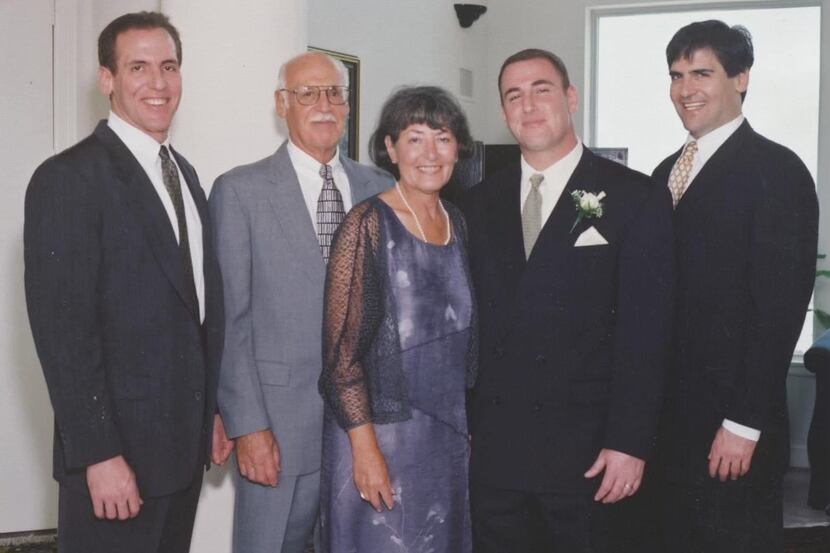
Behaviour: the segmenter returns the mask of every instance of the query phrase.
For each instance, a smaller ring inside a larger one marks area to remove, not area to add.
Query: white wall
[[[491,20],[490,12],[486,13],[468,29],[461,29],[451,0],[367,0],[353,1],[331,0],[309,0],[308,45],[357,56],[361,62],[360,160],[368,163],[367,142],[375,127],[381,106],[393,90],[402,85],[437,85],[445,87],[459,98],[469,120],[474,138],[480,139],[484,136],[486,100],[483,90],[491,85],[485,74],[487,55],[487,30]],[[462,67],[473,71],[474,93],[472,100],[461,99],[459,93],[459,71]]]

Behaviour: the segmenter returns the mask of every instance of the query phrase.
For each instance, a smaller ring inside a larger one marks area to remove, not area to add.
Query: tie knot
[[[538,173],[531,175],[530,180],[530,181],[532,188],[533,188],[538,190],[539,186],[540,186],[544,179],[544,175],[539,173]]]
[[[163,145],[161,145],[159,153],[160,157],[165,160],[170,160],[170,155],[167,146]]]
[[[697,141],[692,140],[686,144],[683,154],[688,157],[693,157],[696,153],[698,149]]]
[[[319,173],[322,178],[326,180],[328,180],[332,179],[332,169],[330,165],[326,164],[322,164],[320,168]]]

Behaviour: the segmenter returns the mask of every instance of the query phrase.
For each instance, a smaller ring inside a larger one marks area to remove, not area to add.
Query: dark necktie
[[[193,306],[198,306],[198,301],[196,293],[187,229],[183,198],[178,171],[166,146],[162,145],[159,153],[161,160],[164,185],[172,201],[176,217],[179,237],[179,247],[181,260],[183,267],[186,288]]]
[[[317,211],[316,216],[318,237],[324,262],[328,263],[332,239],[335,232],[344,219],[345,214],[342,196],[335,184],[332,174],[331,165],[323,164],[320,169],[319,173],[324,182],[317,203]]]

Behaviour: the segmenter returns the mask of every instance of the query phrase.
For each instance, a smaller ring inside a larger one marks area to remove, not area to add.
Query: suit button
[[[542,409],[542,404],[539,402],[537,402],[533,404],[532,409],[535,413],[539,413]]]
[[[547,362],[546,357],[542,354],[540,354],[535,357],[536,364],[543,364]]]
[[[491,405],[495,406],[499,406],[501,403],[500,397],[496,396],[494,398],[493,396],[490,400]]]
[[[202,399],[202,393],[198,391],[194,393],[194,397],[197,401]]]
[[[487,303],[487,306],[492,309],[493,308],[495,308],[496,304],[497,303],[493,300],[489,300]]]
[[[498,359],[500,359],[504,357],[506,352],[504,348],[502,347],[495,347],[493,351],[493,355]]]

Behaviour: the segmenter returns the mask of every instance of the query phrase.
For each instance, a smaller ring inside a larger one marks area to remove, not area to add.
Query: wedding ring
[[[366,499],[365,495],[361,492],[360,494],[360,498],[363,500],[367,500]]]

